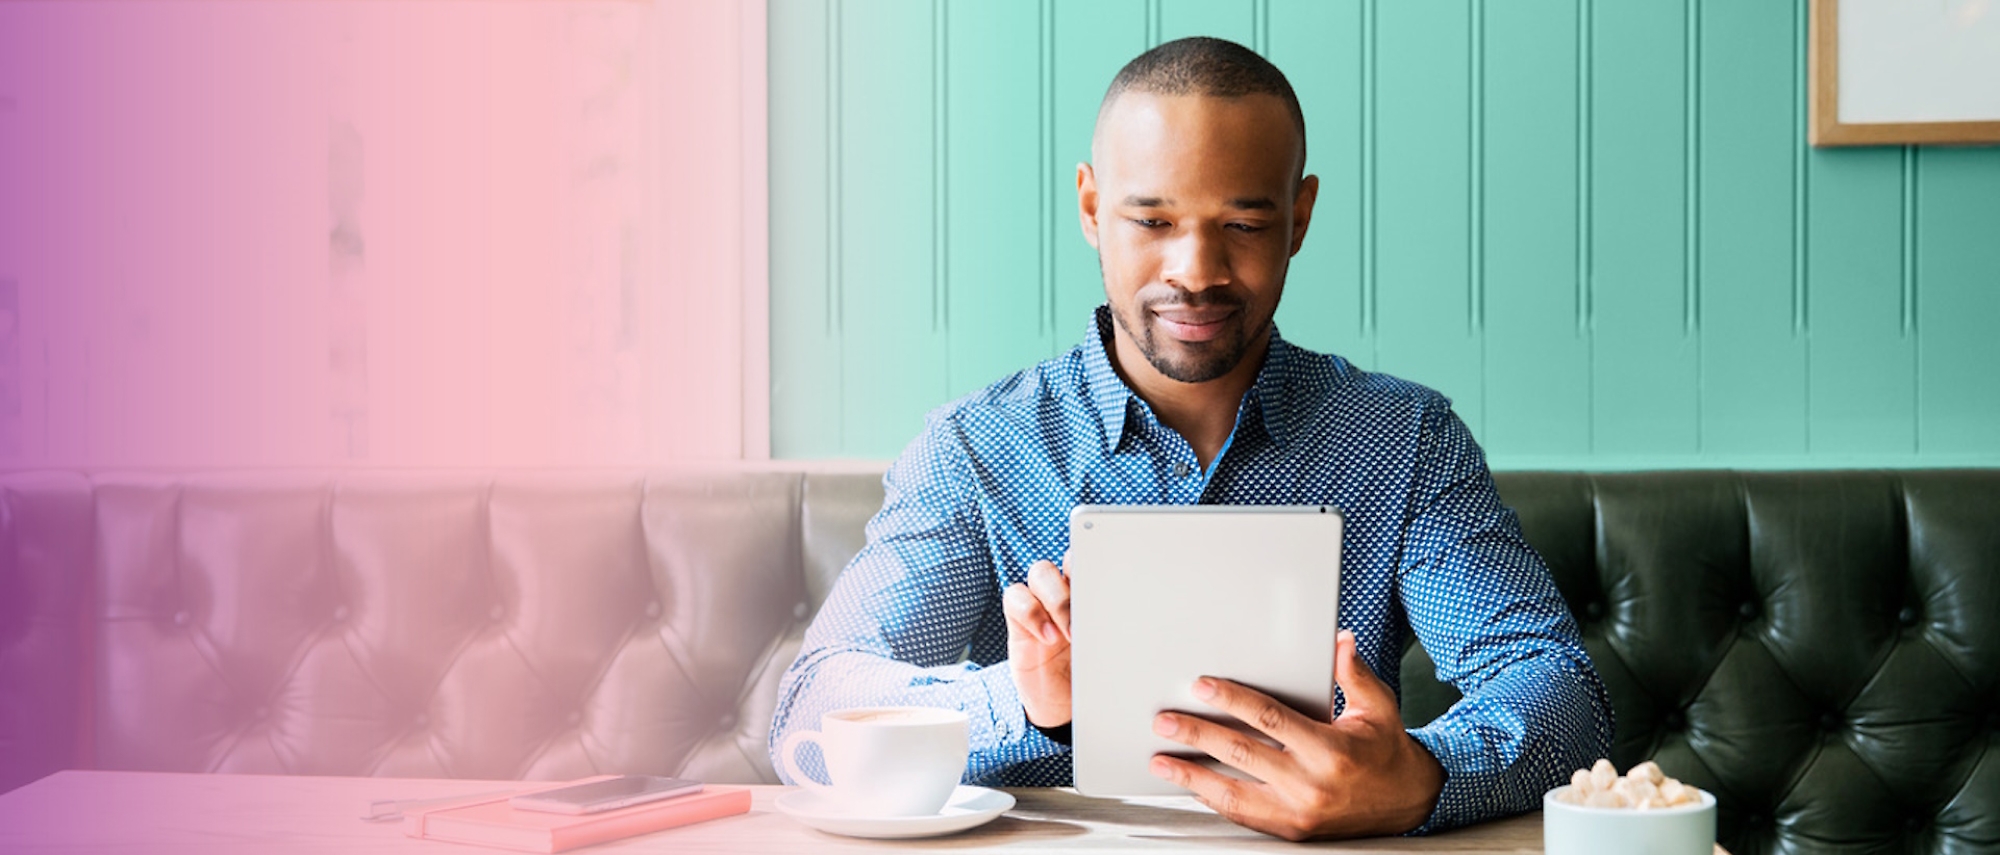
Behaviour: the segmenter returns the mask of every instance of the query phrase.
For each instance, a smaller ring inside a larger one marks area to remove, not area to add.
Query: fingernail
[[[1216,693],[1216,686],[1209,678],[1203,678],[1196,681],[1193,687],[1193,693],[1198,699],[1205,700],[1212,699]]]
[[[1052,623],[1046,622],[1042,622],[1039,632],[1045,643],[1054,644],[1059,641],[1059,634],[1057,629]]]
[[[1155,717],[1154,724],[1154,730],[1157,735],[1168,737],[1173,736],[1178,730],[1178,723],[1173,716],[1162,714]]]
[[[1165,759],[1156,755],[1149,763],[1149,771],[1156,776],[1171,779],[1171,768]]]

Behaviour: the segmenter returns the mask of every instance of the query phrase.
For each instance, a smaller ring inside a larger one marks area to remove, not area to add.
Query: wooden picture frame
[[[1840,3],[1881,2],[1877,0],[1811,0],[1808,43],[1808,138],[1813,146],[1848,146],[1934,144],[1961,145],[2000,144],[2000,111],[1966,120],[1928,121],[1842,121],[1840,93]],[[2000,17],[2000,3],[1984,10]],[[2000,58],[1995,58],[1995,67],[2000,69]]]

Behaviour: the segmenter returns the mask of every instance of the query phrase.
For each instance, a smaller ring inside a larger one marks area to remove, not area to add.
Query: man
[[[770,744],[839,707],[906,703],[964,709],[972,721],[967,781],[1017,786],[1070,785],[1068,581],[1052,560],[1066,552],[1068,510],[1079,504],[1336,504],[1347,516],[1336,674],[1342,702],[1331,722],[1314,721],[1224,678],[1202,678],[1194,694],[1273,739],[1276,748],[1196,717],[1162,712],[1154,730],[1255,777],[1243,782],[1163,754],[1151,767],[1235,822],[1288,839],[1432,831],[1535,807],[1541,794],[1610,749],[1610,704],[1549,574],[1497,497],[1482,452],[1436,392],[1286,344],[1272,325],[1290,259],[1303,245],[1319,182],[1303,174],[1306,135],[1298,101],[1280,71],[1239,44],[1199,38],[1166,43],[1131,61],[1114,80],[1101,105],[1089,163],[1077,167],[1079,213],[1085,238],[1098,250],[1107,297],[1082,345],[938,410],[885,476],[885,506],[867,527],[868,543],[841,576],[782,684]],[[1427,727],[1406,731],[1399,720],[1395,665],[1409,629],[1466,699]]]

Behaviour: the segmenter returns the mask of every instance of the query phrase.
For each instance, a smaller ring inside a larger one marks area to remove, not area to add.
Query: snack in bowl
[[[1648,809],[1697,804],[1700,800],[1700,790],[1665,775],[1656,763],[1648,761],[1636,765],[1624,776],[1618,776],[1612,763],[1607,759],[1600,758],[1590,769],[1580,769],[1573,773],[1570,787],[1558,789],[1557,799],[1568,804],[1592,807]]]
[[[1600,759],[1589,769],[1576,770],[1569,784],[1547,792],[1544,799],[1544,842],[1547,855],[1708,855],[1715,851],[1716,802],[1712,794],[1669,777],[1654,762],[1639,763],[1621,777],[1609,760]]]

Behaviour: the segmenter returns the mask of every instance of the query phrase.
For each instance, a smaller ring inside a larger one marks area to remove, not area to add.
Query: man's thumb
[[[1342,715],[1374,713],[1386,709],[1392,716],[1396,714],[1396,703],[1392,693],[1358,654],[1356,639],[1350,630],[1339,630],[1336,640],[1335,680],[1346,700]]]

